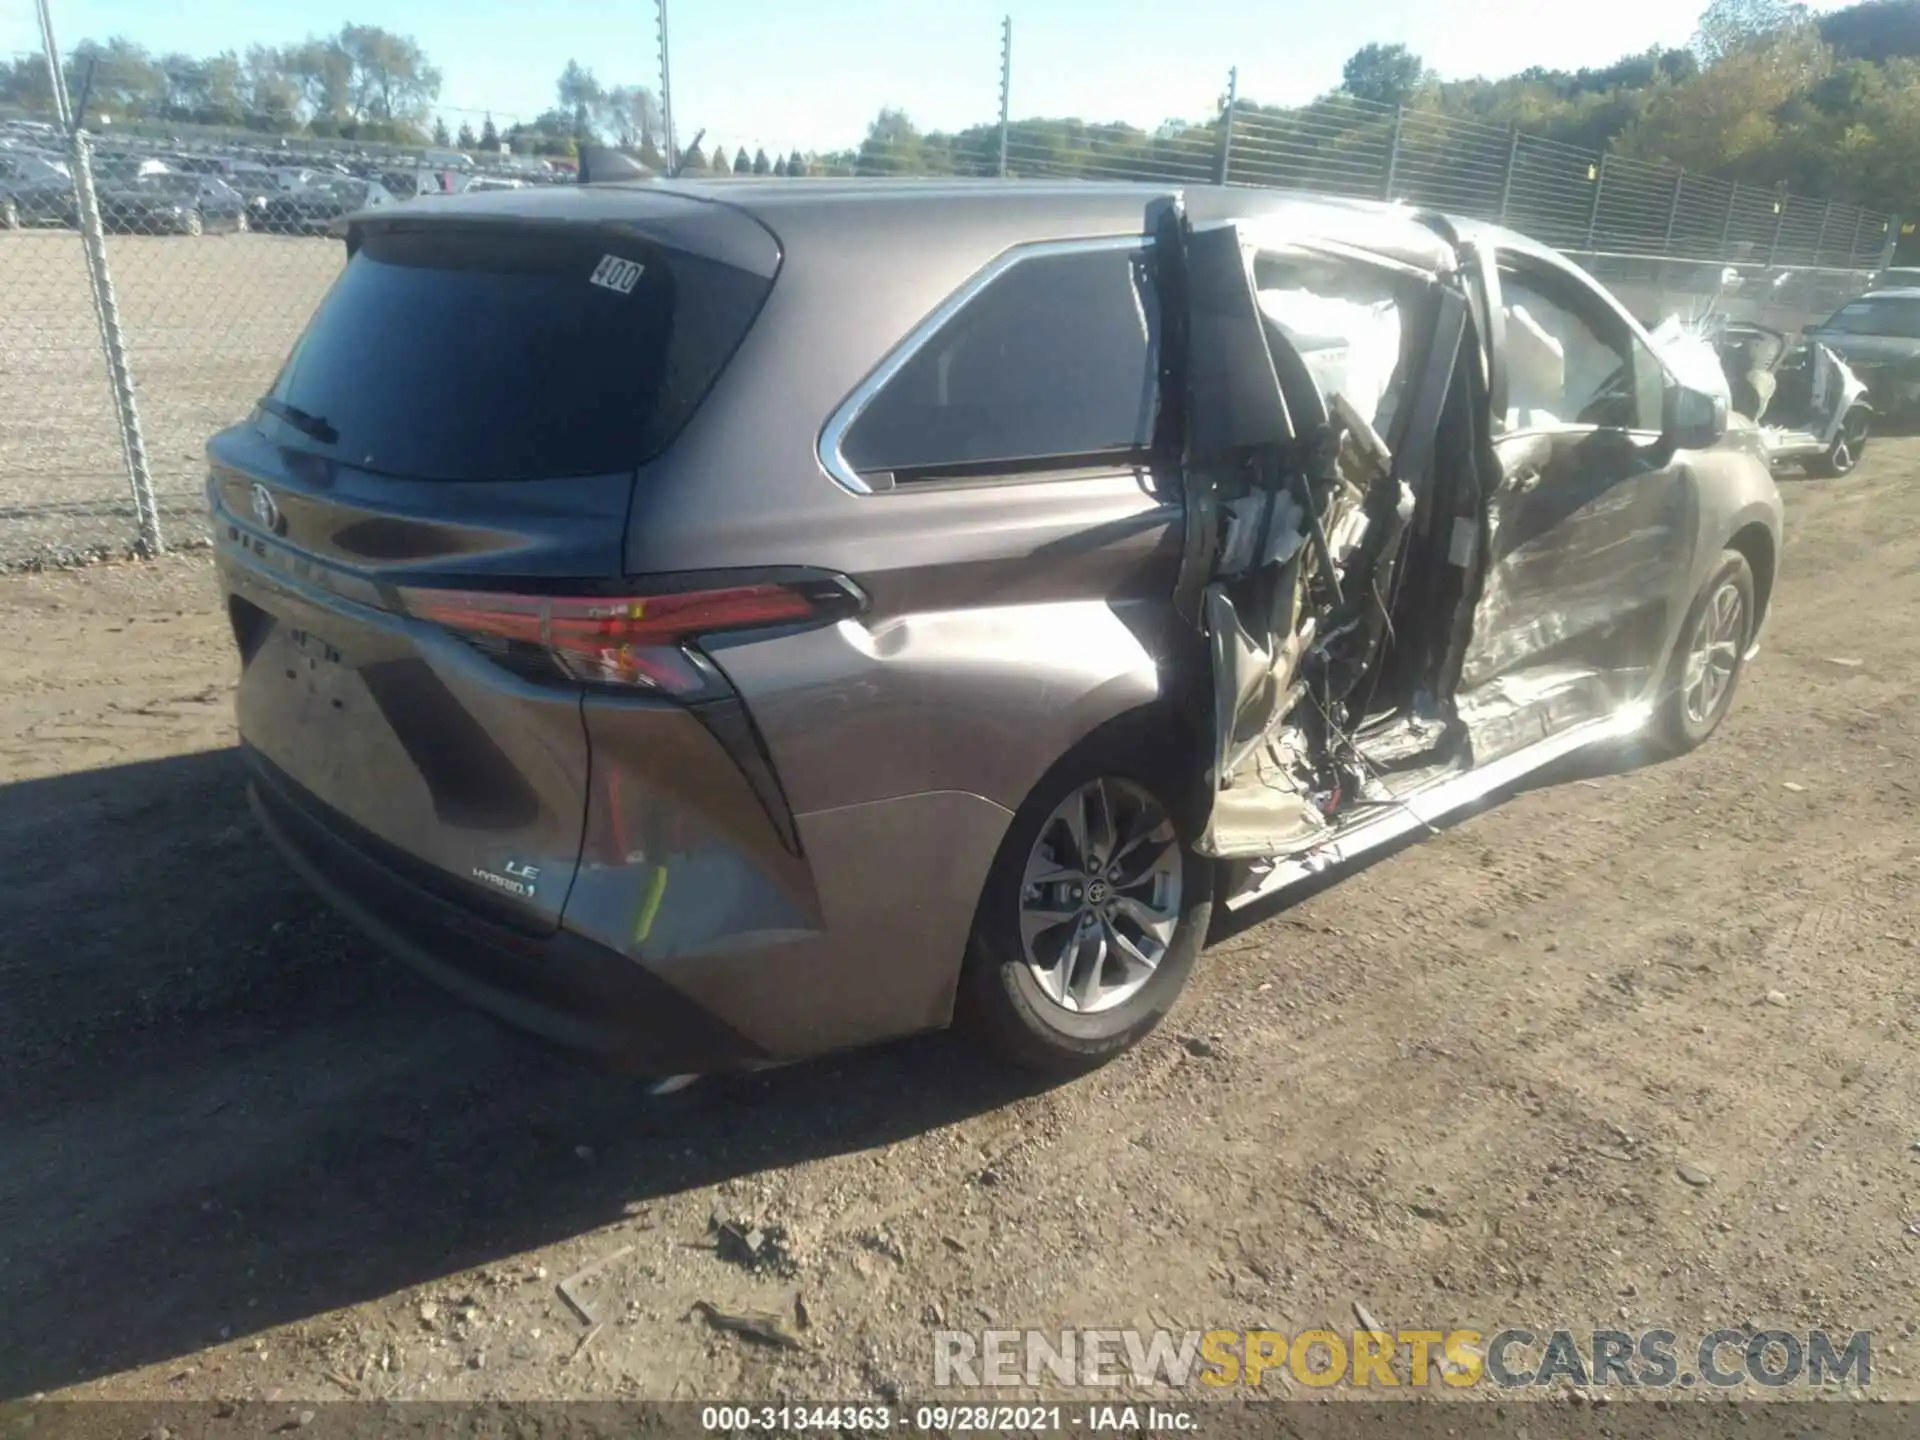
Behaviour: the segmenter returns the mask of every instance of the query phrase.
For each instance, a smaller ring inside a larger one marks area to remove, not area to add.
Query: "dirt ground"
[[[1920,777],[1915,666],[1920,614],[1920,440],[1883,442],[1851,479],[1787,482],[1790,533],[1773,630],[1723,732],[1678,763],[1562,778],[1216,938],[1175,1017],[1139,1052],[1076,1084],[1041,1091],[999,1078],[943,1036],[657,1098],[529,1048],[378,956],[310,897],[248,823],[229,719],[234,658],[203,559],[0,580],[0,934],[0,1397],[248,1398],[633,1396],[926,1398],[934,1327],[1353,1327],[1356,1301],[1388,1328],[1665,1327],[1692,1336],[1726,1325],[1873,1331],[1873,1390],[1920,1399]],[[799,1350],[769,1349],[714,1330],[691,1306],[792,1313],[797,1293],[811,1318]],[[777,1263],[750,1271],[710,1247],[714,1216],[761,1226]],[[601,1259],[589,1328],[555,1284]]]

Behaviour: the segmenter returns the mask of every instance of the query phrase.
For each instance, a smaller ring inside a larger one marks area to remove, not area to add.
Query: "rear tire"
[[[1205,939],[1212,909],[1215,864],[1193,851],[1190,806],[1179,803],[1186,790],[1169,759],[1185,748],[1123,727],[1091,736],[1052,768],[1017,812],[990,870],[977,911],[956,1006],[958,1023],[1002,1058],[1028,1070],[1063,1078],[1093,1069],[1136,1044],[1160,1023],[1182,991]],[[1073,854],[1082,834],[1088,854]]]
[[[1753,636],[1756,615],[1754,578],[1748,560],[1738,552],[1727,549],[1691,606],[1672,655],[1654,723],[1654,742],[1663,753],[1677,756],[1698,747],[1714,732],[1730,708]]]
[[[204,233],[205,225],[203,214],[197,208],[187,212],[183,225],[184,234],[189,237],[198,237]]]
[[[8,197],[0,201],[0,230],[9,231],[20,229],[21,219],[18,203],[14,198]]]

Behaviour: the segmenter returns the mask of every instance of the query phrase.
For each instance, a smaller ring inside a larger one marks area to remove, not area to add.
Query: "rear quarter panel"
[[[832,629],[715,650],[715,656],[747,699],[796,814],[952,788],[1012,809],[1068,744],[1104,719],[1157,698],[1162,637],[1153,604],[1170,596],[1180,542],[1176,491],[1138,473],[994,484],[946,484],[858,496],[829,479],[818,458],[822,427],[868,374],[939,304],[1008,248],[1037,241],[1147,234],[1149,198],[1133,193],[1075,201],[1058,220],[992,193],[930,207],[877,194],[869,203],[763,211],[783,246],[782,270],[758,322],[659,473],[641,472],[628,526],[626,566],[633,573],[781,566],[818,567],[851,576],[871,601],[863,616]]]
[[[863,534],[843,534],[827,561],[868,587],[870,611],[825,629],[709,649],[746,700],[792,808],[824,920],[824,933],[784,954],[778,987],[761,984],[766,961],[736,951],[658,970],[774,1054],[806,1054],[945,1024],[985,878],[1015,812],[1048,768],[1100,723],[1158,701],[1179,533],[1177,514],[1128,476],[1111,479],[850,499],[873,517]]]
[[[818,214],[773,224],[786,258],[757,326],[670,456],[671,474],[641,473],[626,542],[631,573],[804,565],[850,576],[869,601],[861,615],[827,628],[707,647],[744,698],[791,808],[819,902],[823,932],[781,952],[779,985],[764,983],[771,957],[738,950],[654,964],[658,972],[777,1054],[809,1053],[945,1023],[984,878],[1014,813],[1046,770],[1096,725],[1159,700],[1181,532],[1177,492],[1136,471],[1017,482],[939,484],[858,496],[830,479],[818,460],[821,430],[850,393],[925,316],[1006,248],[1036,240],[1144,233],[1143,200],[1115,201],[1067,231],[1035,234],[1031,208],[900,205],[883,234],[821,232]]]

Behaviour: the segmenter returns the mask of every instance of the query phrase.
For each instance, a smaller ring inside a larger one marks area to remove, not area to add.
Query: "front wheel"
[[[1097,739],[1074,750],[1048,774],[1014,818],[991,869],[979,907],[959,994],[960,1021],[1004,1058],[1038,1072],[1066,1076],[1093,1068],[1136,1044],[1164,1018],[1183,989],[1206,934],[1212,907],[1214,865],[1191,848],[1191,832],[1171,797],[1179,792],[1152,761],[1153,748]]]
[[[17,200],[11,197],[0,199],[0,230],[10,231],[20,228],[21,218]]]
[[[1695,749],[1711,735],[1729,710],[1756,624],[1755,586],[1749,561],[1737,551],[1727,550],[1693,603],[1670,662],[1664,691],[1654,723],[1659,744],[1667,753],[1676,755]]]
[[[1871,416],[1863,406],[1855,405],[1844,417],[1832,443],[1823,454],[1806,462],[1804,467],[1809,474],[1826,478],[1835,478],[1846,475],[1856,468],[1868,442]]]
[[[203,214],[198,209],[188,210],[184,218],[183,229],[184,234],[189,237],[197,237],[203,233],[205,227]]]

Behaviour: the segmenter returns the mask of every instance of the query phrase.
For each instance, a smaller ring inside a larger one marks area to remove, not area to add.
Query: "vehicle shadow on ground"
[[[311,897],[258,836],[245,810],[238,754],[228,749],[0,788],[0,935],[0,1310],[0,1400],[149,1364],[587,1232],[660,1197],[763,1170],[886,1144],[1006,1104],[1037,1087],[992,1068],[943,1036],[700,1087],[666,1099],[524,1044],[384,959]]]

